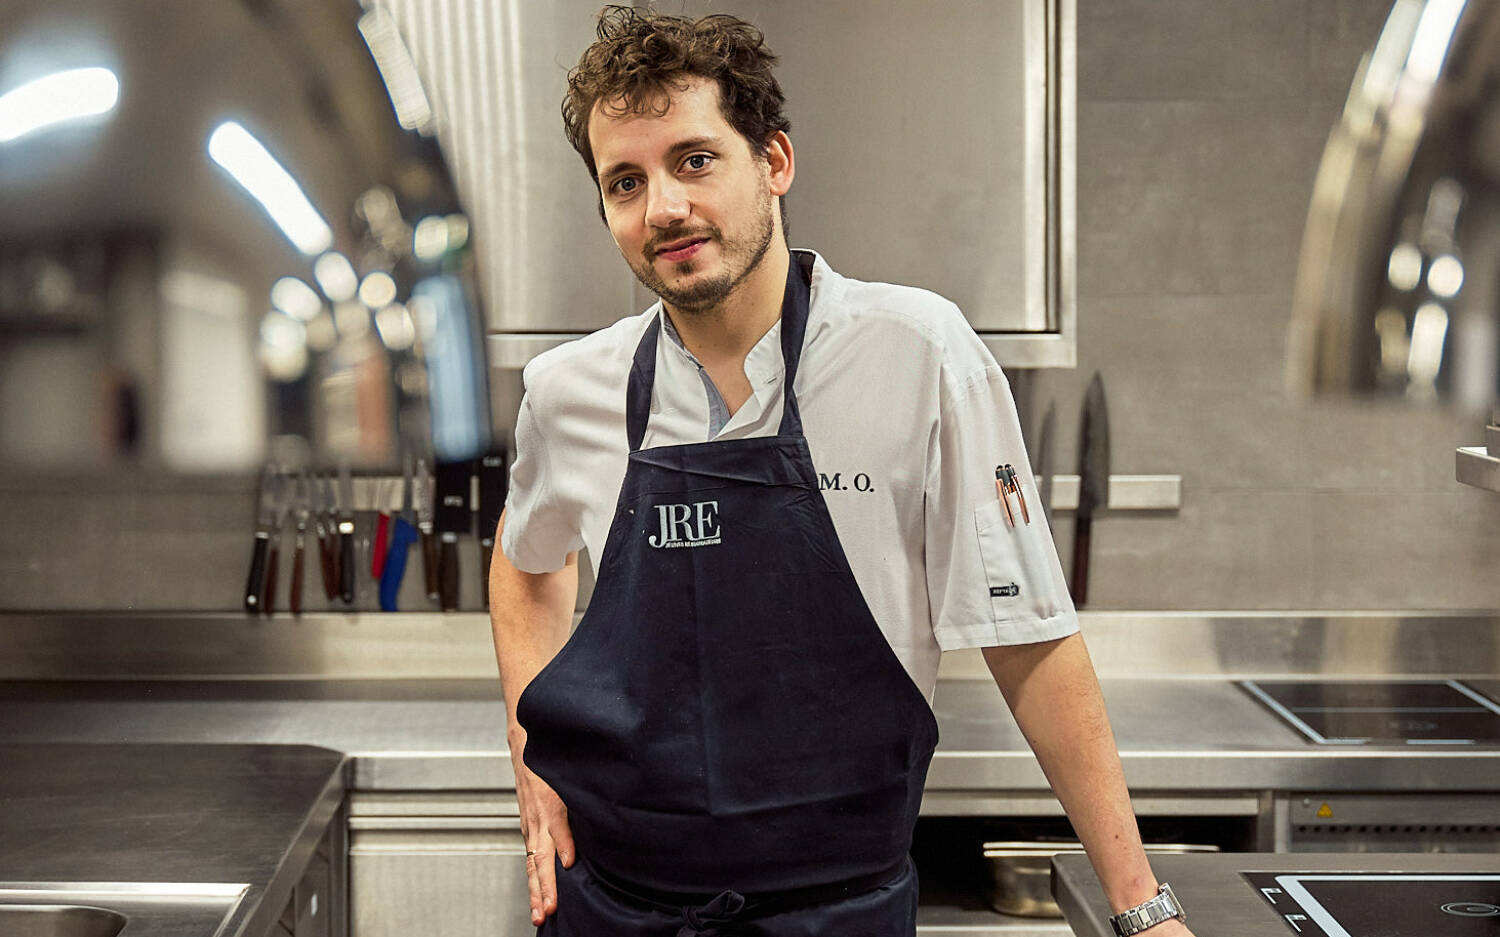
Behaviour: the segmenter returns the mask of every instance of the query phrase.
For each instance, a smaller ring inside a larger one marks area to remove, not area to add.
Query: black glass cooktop
[[[1242,874],[1274,908],[1291,931],[1303,937],[1497,937],[1500,933],[1500,874],[1358,873],[1253,873]]]
[[[1460,682],[1452,680],[1412,681],[1242,681],[1242,688],[1317,745],[1385,744],[1434,745],[1467,745],[1500,743],[1500,703]]]

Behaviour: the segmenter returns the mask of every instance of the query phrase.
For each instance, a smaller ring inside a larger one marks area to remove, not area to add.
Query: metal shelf
[[[1500,459],[1490,455],[1485,447],[1461,447],[1456,450],[1456,478],[1461,483],[1495,492],[1500,492]]]
[[[1181,475],[1115,475],[1109,477],[1107,505],[1103,506],[1109,511],[1134,510],[1175,510],[1181,507]],[[1058,475],[1053,476],[1050,511],[1072,511],[1077,509],[1079,501],[1079,475]]]

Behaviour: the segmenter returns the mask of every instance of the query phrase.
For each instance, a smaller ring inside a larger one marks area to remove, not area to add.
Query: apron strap
[[[790,260],[780,319],[782,352],[785,367],[783,416],[777,435],[800,437],[804,431],[793,387],[805,336],[810,300],[810,283],[813,261],[813,254],[793,251]],[[634,452],[640,449],[648,422],[656,368],[656,354],[661,328],[659,317],[651,322],[637,347],[628,379],[626,409],[626,417],[629,451]]]

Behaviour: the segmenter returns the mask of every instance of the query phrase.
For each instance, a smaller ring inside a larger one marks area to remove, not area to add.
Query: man
[[[922,290],[843,279],[814,253],[788,250],[777,200],[791,188],[796,166],[770,52],[753,26],[723,15],[692,21],[613,6],[600,15],[599,37],[570,75],[564,124],[598,186],[601,213],[629,267],[662,301],[644,313],[537,358],[527,367],[510,493],[490,582],[495,636],[527,852],[533,922],[558,937],[709,935],[908,937],[914,933],[917,884],[907,851],[938,729],[929,705],[941,650],[978,646],[1084,843],[1117,912],[1144,903],[1159,891],[1142,850],[1108,723],[1043,517],[997,497],[993,466],[1010,461],[1037,507],[1006,379],[953,304]],[[578,549],[586,547],[597,571],[597,590],[571,638]],[[1154,937],[1186,934],[1179,920],[1152,927]]]

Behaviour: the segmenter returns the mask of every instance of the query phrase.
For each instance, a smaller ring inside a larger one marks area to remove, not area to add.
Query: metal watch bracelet
[[[1157,895],[1138,905],[1110,917],[1109,921],[1114,932],[1119,937],[1130,937],[1167,920],[1174,918],[1185,921],[1186,917],[1185,911],[1168,884],[1163,882],[1159,887]]]

